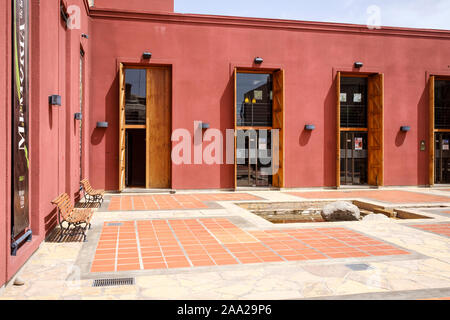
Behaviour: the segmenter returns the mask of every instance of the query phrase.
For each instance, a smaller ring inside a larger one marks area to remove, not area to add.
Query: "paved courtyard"
[[[291,190],[283,191],[191,192],[171,194],[108,194],[103,204],[96,212],[86,242],[64,237],[63,242],[56,242],[51,235],[18,273],[26,285],[16,286],[10,283],[0,291],[0,299],[259,299],[448,299],[450,293],[450,189],[426,188],[384,188],[379,190]],[[379,221],[318,222],[274,224],[243,208],[237,203],[254,203],[319,201],[339,199],[358,200],[382,208],[400,210],[419,215],[417,219],[391,219]],[[95,280],[131,278],[130,285],[93,286]]]

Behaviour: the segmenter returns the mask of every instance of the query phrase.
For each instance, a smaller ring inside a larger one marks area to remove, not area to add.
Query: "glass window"
[[[440,80],[436,80],[435,83],[435,129],[450,129],[450,81]]]
[[[146,77],[146,69],[125,69],[125,116],[127,125],[146,125],[146,95],[147,90]]]
[[[348,128],[367,128],[367,86],[368,80],[367,78],[349,77],[341,77],[340,105],[341,111],[341,127]]]
[[[272,127],[272,74],[242,73],[237,73],[236,88],[236,126],[257,126]]]

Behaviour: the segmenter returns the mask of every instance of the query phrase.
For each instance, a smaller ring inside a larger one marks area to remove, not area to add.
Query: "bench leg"
[[[57,243],[61,242],[64,236],[64,232],[65,232],[63,227],[61,225],[60,230],[60,234],[57,242],[59,242]]]
[[[63,227],[63,223],[64,221],[60,223],[60,232],[59,237],[57,241],[58,243],[62,241],[64,237],[64,235],[67,230],[67,229]],[[70,228],[70,224],[69,223],[68,228]]]
[[[84,242],[87,242],[87,230],[91,228],[91,224],[86,223],[86,225],[83,229]]]

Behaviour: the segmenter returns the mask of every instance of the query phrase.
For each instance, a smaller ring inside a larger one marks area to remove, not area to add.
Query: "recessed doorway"
[[[236,68],[234,72],[235,88],[235,187],[284,187],[284,70],[262,70],[240,69]]]
[[[450,79],[431,76],[430,79],[430,139],[430,185],[437,184],[450,184],[450,99]]]
[[[383,89],[384,85],[383,74],[342,74],[338,71],[337,76],[337,142],[336,181],[337,187],[344,185],[364,185],[381,186],[384,182],[384,143],[383,124],[384,120],[383,99]]]
[[[119,146],[119,190],[121,191],[127,187],[158,188],[166,189],[171,187],[171,68],[164,66],[129,66],[120,64],[120,107]]]

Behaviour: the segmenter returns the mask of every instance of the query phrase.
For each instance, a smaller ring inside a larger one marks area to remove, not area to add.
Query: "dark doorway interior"
[[[368,173],[367,165],[368,167],[367,136],[367,132],[342,132],[341,135],[341,170],[341,185],[361,185],[369,183],[367,175]]]
[[[446,80],[436,80],[435,85],[435,129],[440,131],[435,133],[435,183],[440,184],[450,184],[450,107],[450,81]]]
[[[146,179],[146,129],[127,129],[126,132],[126,187],[145,187]]]
[[[440,184],[449,184],[450,182],[450,133],[436,133],[435,136],[435,171],[436,169],[435,176],[435,183]]]
[[[341,119],[341,128],[367,128],[368,119],[367,106],[367,102],[368,78],[350,77],[343,77],[341,80],[341,94],[340,99],[341,113],[340,111]]]

